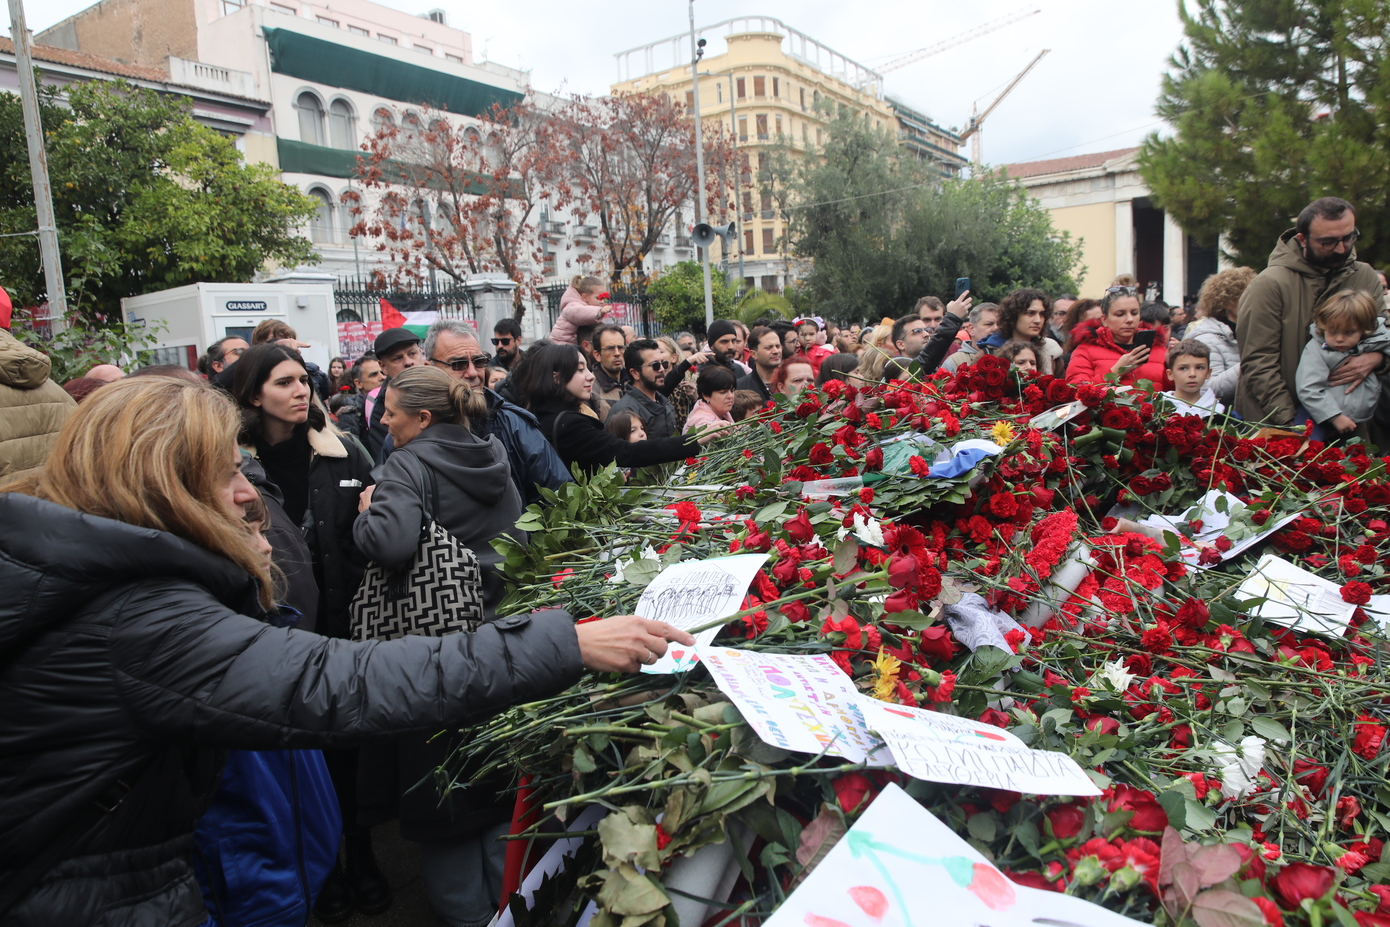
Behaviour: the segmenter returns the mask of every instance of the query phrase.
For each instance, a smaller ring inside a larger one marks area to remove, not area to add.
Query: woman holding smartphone
[[[1134,287],[1115,286],[1108,289],[1101,303],[1102,317],[1081,324],[1076,328],[1073,338],[1075,346],[1065,376],[1069,383],[1101,382],[1109,374],[1118,374],[1121,385],[1130,385],[1142,380],[1152,381],[1159,390],[1169,388],[1165,366],[1167,338],[1166,330],[1141,329],[1140,300]]]

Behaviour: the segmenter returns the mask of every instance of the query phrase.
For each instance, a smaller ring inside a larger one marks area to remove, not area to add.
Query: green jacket
[[[1294,228],[1282,234],[1266,266],[1245,291],[1238,305],[1236,331],[1242,367],[1236,393],[1236,410],[1247,420],[1279,425],[1292,425],[1298,404],[1295,392],[1298,365],[1307,341],[1315,307],[1328,296],[1343,289],[1360,290],[1378,298],[1382,291],[1374,268],[1355,260],[1354,250],[1346,264],[1330,272],[1306,262],[1296,241]]]
[[[32,475],[43,463],[63,424],[76,408],[76,403],[60,386],[49,379],[50,361],[47,356],[0,330],[0,482]]]

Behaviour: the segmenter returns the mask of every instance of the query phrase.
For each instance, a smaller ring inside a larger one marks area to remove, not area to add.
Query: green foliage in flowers
[[[268,260],[290,266],[316,259],[310,241],[294,232],[314,214],[317,202],[281,181],[272,165],[247,165],[231,140],[194,121],[187,101],[116,81],[93,81],[67,86],[67,107],[56,102],[54,88],[45,89],[40,104],[69,305],[91,321],[110,322],[120,319],[120,298],[196,282],[247,282]],[[0,99],[0,226],[9,231],[37,227],[18,95],[4,93]],[[39,305],[46,297],[36,238],[0,238],[0,262],[7,270],[4,284],[17,305]]]
[[[569,693],[515,709],[468,732],[469,752],[450,766],[458,784],[497,769],[524,771],[544,809],[563,822],[593,802],[609,808],[591,852],[546,888],[554,903],[517,922],[525,925],[598,899],[601,924],[654,925],[671,922],[669,864],[714,842],[733,841],[737,857],[757,846],[743,871],[746,899],[733,914],[766,915],[807,874],[890,778],[1021,883],[1069,892],[1145,922],[1201,927],[1282,921],[1292,925],[1371,924],[1390,865],[1379,856],[1390,823],[1384,630],[1360,619],[1341,636],[1295,632],[1254,613],[1261,604],[1236,592],[1253,563],[1252,553],[1222,561],[1221,552],[1289,514],[1298,515],[1263,543],[1340,586],[1344,601],[1362,604],[1388,581],[1390,484],[1383,463],[1357,444],[1335,449],[1291,435],[1263,436],[1234,421],[1168,417],[1146,392],[1020,376],[989,357],[951,379],[805,394],[715,444],[662,493],[626,489],[612,469],[563,490],[523,516],[533,547],[503,546],[514,606],[568,606],[578,618],[629,611],[662,564],[737,551],[769,551],[770,560],[721,634],[725,645],[783,653],[828,653],[864,693],[1004,726],[1032,747],[1070,754],[1105,792],[1096,799],[1047,797],[918,780],[827,755],[796,754],[763,744],[701,667],[679,676],[589,676]],[[960,479],[932,478],[929,448],[895,471],[882,443],[916,430],[945,448],[963,439],[991,439],[1005,450]],[[1026,626],[972,652],[963,645],[944,608],[972,592]],[[1214,538],[1197,523],[1213,513],[1188,509],[1213,488],[1234,494],[1230,527]],[[1107,514],[1116,502],[1130,520],[1158,511],[1178,518],[1175,531],[1142,534]],[[1054,432],[1029,428],[1033,415],[1078,400],[1086,412]],[[806,499],[822,479],[848,479],[827,499]]]
[[[976,299],[998,300],[1017,286],[1037,286],[1050,293],[1075,292],[1085,273],[1079,243],[1053,227],[1049,214],[1022,187],[999,172],[972,179],[941,180],[929,166],[901,156],[896,135],[874,130],[848,111],[833,120],[819,158],[807,158],[790,150],[764,156],[766,180],[776,208],[789,216],[788,235],[791,253],[812,263],[803,287],[816,314],[835,319],[873,319],[904,314],[924,295],[950,296],[957,277],[971,277]]]
[[[1390,6],[1364,0],[1201,0],[1179,6],[1186,38],[1173,57],[1156,106],[1157,113],[1175,132],[1151,135],[1144,144],[1139,170],[1161,206],[1201,242],[1214,245],[1222,235],[1229,258],[1237,263],[1262,268],[1276,240],[1310,200],[1331,194],[1357,203],[1361,258],[1379,265],[1390,259],[1390,137],[1383,114],[1390,105],[1389,58]]]
[[[697,261],[683,261],[669,267],[647,285],[646,291],[654,318],[667,329],[704,332],[705,314],[702,268]],[[734,309],[736,284],[717,268],[711,268],[711,288],[714,318],[732,318]]]

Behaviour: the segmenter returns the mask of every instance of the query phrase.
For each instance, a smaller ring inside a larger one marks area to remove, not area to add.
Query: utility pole
[[[700,109],[698,64],[703,54],[703,39],[697,46],[694,15],[694,0],[689,0],[689,11],[691,50],[691,74],[692,78],[697,176],[697,190],[695,200],[696,225],[704,223],[704,205],[705,183],[703,159],[702,130]],[[700,248],[703,279],[706,325],[707,329],[713,322],[712,288],[709,255],[709,248]],[[20,0],[9,0],[13,5]]]
[[[27,144],[38,224],[38,234],[53,333],[60,332],[66,323],[67,306],[45,150],[34,75],[29,35],[26,24],[22,0],[8,0]]]

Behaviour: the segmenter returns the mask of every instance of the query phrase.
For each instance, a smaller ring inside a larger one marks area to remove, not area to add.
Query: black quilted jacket
[[[0,920],[10,926],[192,927],[206,918],[188,859],[194,823],[218,780],[221,750],[349,746],[474,720],[514,702],[551,695],[579,678],[581,664],[572,618],[563,612],[500,619],[470,634],[356,644],[259,622],[250,578],[228,561],[165,533],[94,517],[26,496],[0,496],[0,757],[0,888],[78,818],[93,822]],[[89,809],[120,778],[135,786],[113,811],[93,817]]]

